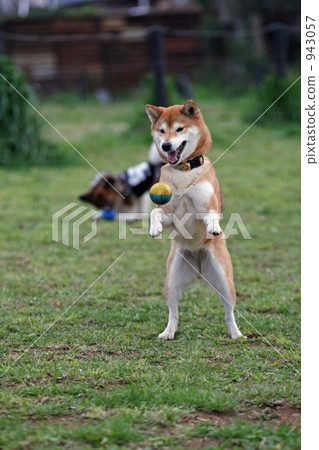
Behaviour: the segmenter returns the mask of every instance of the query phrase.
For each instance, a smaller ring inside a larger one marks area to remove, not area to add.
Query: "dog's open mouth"
[[[181,145],[175,150],[169,151],[167,155],[168,160],[170,164],[174,164],[178,163],[182,152],[186,144],[186,141],[183,141]]]

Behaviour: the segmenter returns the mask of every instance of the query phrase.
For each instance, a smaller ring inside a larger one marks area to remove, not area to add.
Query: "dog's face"
[[[113,209],[119,201],[120,203],[122,199],[118,192],[111,186],[114,186],[120,193],[122,187],[114,175],[105,173],[101,175],[103,176],[98,176],[91,186],[90,190],[83,194],[79,196],[79,199],[83,201],[91,204],[99,209],[106,208]]]
[[[161,158],[170,164],[174,165],[204,153],[208,150],[211,145],[212,141],[209,131],[195,102],[189,100],[183,105],[177,105],[166,108],[146,105],[146,111],[152,123],[152,133],[153,139]]]

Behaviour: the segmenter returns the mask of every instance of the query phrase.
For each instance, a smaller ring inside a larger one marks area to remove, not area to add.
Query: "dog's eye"
[[[184,129],[184,127],[179,127],[179,129],[178,127],[176,131],[178,132],[182,132]]]
[[[163,135],[165,133],[164,129],[161,129],[160,131]]]

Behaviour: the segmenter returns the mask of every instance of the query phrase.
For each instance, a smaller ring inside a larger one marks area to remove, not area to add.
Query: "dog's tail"
[[[149,152],[149,162],[157,166],[163,165],[164,162],[163,161],[160,157],[154,143],[152,143]]]

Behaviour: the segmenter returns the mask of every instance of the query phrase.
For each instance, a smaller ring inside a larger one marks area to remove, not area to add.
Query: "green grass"
[[[201,281],[186,289],[180,304],[180,325],[176,340],[162,343],[156,336],[166,326],[167,310],[162,292],[169,241],[152,240],[148,235],[128,235],[128,240],[118,240],[118,224],[114,222],[99,223],[97,236],[76,250],[51,241],[51,216],[87,188],[96,173],[79,157],[75,165],[48,168],[32,167],[1,170],[0,184],[1,190],[0,234],[2,291],[1,338],[1,373],[10,368],[1,379],[0,404],[0,447],[8,449],[31,448],[143,448],[292,449],[299,448],[299,429],[297,421],[300,403],[299,375],[300,343],[300,290],[299,265],[300,219],[299,126],[291,124],[270,125],[266,123],[251,128],[218,162],[215,167],[226,198],[226,220],[232,212],[239,212],[253,239],[244,241],[240,236],[232,236],[227,243],[233,260],[236,289],[238,295],[236,319],[240,329],[248,338],[246,342],[233,342],[227,333],[222,305],[215,294]],[[137,106],[122,100],[104,107],[92,101],[67,106],[66,102],[50,100],[40,105],[41,112],[99,169],[118,171],[147,158],[148,145],[144,135],[129,136],[130,116]],[[199,104],[215,140],[209,155],[214,161],[249,124],[241,117],[247,117],[251,103],[244,97],[204,99]],[[22,354],[72,302],[125,250],[125,254],[26,354]],[[46,126],[46,134],[55,141],[63,152],[74,151]],[[149,123],[145,115],[145,127],[148,133]],[[263,334],[269,345],[255,330]]]

